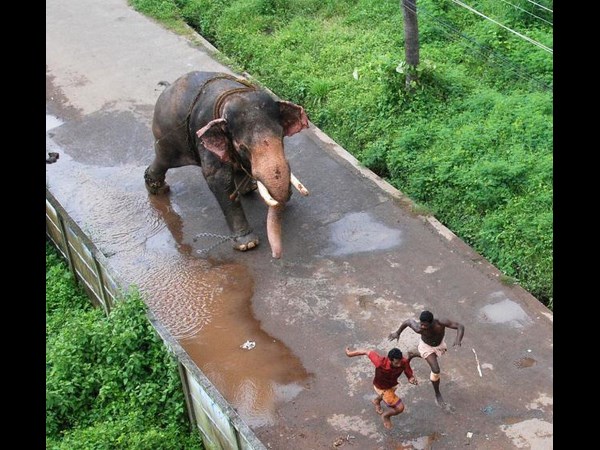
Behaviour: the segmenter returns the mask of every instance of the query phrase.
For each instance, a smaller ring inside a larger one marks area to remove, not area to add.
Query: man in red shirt
[[[396,394],[396,390],[398,386],[398,378],[404,372],[410,384],[416,385],[418,382],[414,375],[408,359],[403,357],[402,353],[399,348],[394,348],[389,351],[387,357],[383,356],[372,350],[361,349],[351,350],[347,346],[345,352],[348,357],[360,356],[363,355],[368,356],[375,367],[375,375],[373,381],[373,387],[378,396],[371,401],[375,406],[376,412],[381,415],[385,428],[390,429],[392,425],[390,417],[400,414],[404,411],[404,405],[401,399]],[[391,410],[383,412],[380,404],[382,400]]]

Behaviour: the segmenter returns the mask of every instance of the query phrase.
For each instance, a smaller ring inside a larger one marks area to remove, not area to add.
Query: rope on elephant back
[[[231,235],[222,235],[213,233],[205,232],[196,234],[196,236],[192,239],[196,243],[199,237],[209,237],[216,238],[219,240],[207,248],[197,250],[197,253],[202,254],[206,254],[213,249],[226,242],[246,235],[251,233],[251,230],[244,232]]]

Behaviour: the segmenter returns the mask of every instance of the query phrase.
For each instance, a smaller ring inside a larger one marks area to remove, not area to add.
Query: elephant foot
[[[253,233],[248,234],[240,237],[235,238],[233,241],[233,248],[239,251],[247,251],[252,249],[258,246],[259,242],[258,236]]]
[[[159,195],[164,194],[170,191],[170,186],[166,183],[164,179],[162,180],[153,180],[149,174],[147,168],[144,174],[145,185],[147,190],[150,194]]]
[[[168,193],[170,191],[170,187],[166,182],[160,183],[160,185],[157,181],[156,183],[146,183],[146,187],[148,192],[153,195],[160,195]]]

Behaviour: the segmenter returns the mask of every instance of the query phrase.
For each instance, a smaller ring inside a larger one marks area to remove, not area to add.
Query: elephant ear
[[[309,127],[308,118],[303,107],[287,101],[278,101],[280,111],[281,121],[285,136],[290,136],[299,132],[303,129]]]
[[[199,138],[204,147],[216,155],[223,163],[233,163],[230,157],[229,148],[230,144],[226,129],[227,121],[223,118],[213,120],[196,132],[197,137]]]

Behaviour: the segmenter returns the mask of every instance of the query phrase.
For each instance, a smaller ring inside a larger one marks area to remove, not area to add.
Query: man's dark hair
[[[391,359],[401,359],[403,355],[400,349],[396,348],[392,348],[388,353],[388,358]]]
[[[420,315],[419,319],[421,322],[425,322],[432,323],[433,321],[434,316],[433,315],[430,311],[424,310]]]

